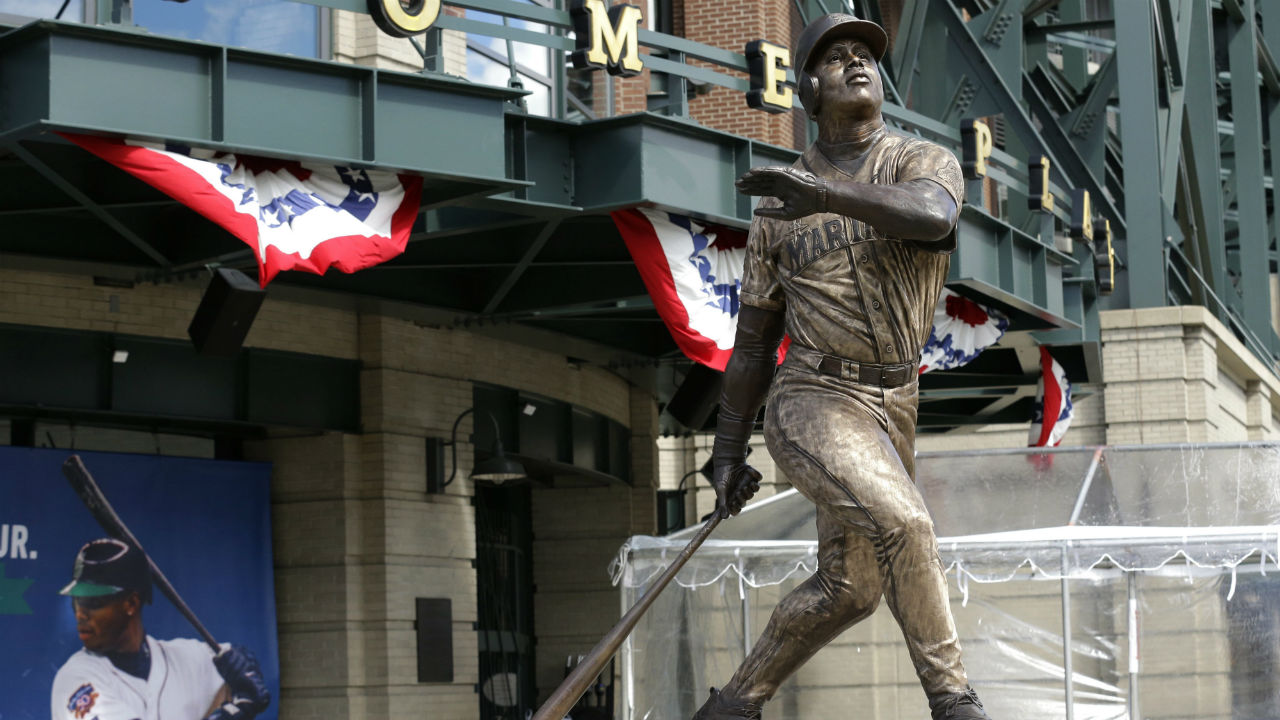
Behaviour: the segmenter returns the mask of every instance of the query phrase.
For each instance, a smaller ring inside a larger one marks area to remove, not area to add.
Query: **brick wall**
[[[743,54],[747,42],[761,38],[782,47],[793,48],[793,19],[792,4],[788,2],[723,2],[719,0],[686,0],[677,4],[677,31],[690,40]],[[709,93],[694,98],[690,103],[691,116],[698,122],[711,128],[742,135],[784,147],[794,147],[802,143],[802,136],[797,134],[796,113],[772,114],[752,109],[747,106],[744,93],[714,85]],[[734,72],[736,76],[745,78],[747,74]]]

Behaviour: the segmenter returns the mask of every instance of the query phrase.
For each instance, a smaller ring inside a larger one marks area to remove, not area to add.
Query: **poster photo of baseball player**
[[[265,463],[138,454],[0,446],[0,532],[9,527],[9,546],[22,541],[0,561],[0,637],[12,651],[0,654],[0,719],[11,720],[274,720],[280,715],[279,664],[270,500],[271,465]],[[111,531],[64,472],[72,458],[78,456],[125,532]]]
[[[152,601],[152,583],[146,558],[141,551],[118,539],[102,538],[85,543],[75,557],[71,581],[59,593],[70,598],[78,635],[83,646],[59,668],[51,690],[51,717],[55,720],[142,720],[157,719],[251,720],[270,704],[270,694],[257,661],[247,649],[224,644],[216,655],[205,642],[195,639],[159,640],[146,634],[142,609]]]

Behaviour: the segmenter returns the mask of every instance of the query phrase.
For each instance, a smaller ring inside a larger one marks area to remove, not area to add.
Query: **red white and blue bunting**
[[[419,210],[422,177],[388,171],[261,158],[169,144],[68,134],[64,137],[161,191],[214,222],[253,248],[259,268],[258,279],[263,288],[281,270],[301,270],[323,275],[330,266],[350,273],[382,263],[402,253]]]
[[[1009,326],[1009,319],[995,310],[979,304],[944,287],[935,310],[932,331],[922,350],[920,373],[961,367],[976,358],[981,351],[999,341]]]
[[[1047,346],[1041,345],[1040,349],[1041,363],[1041,378],[1038,383],[1036,399],[1033,405],[1032,420],[1029,431],[1028,445],[1032,447],[1053,447],[1060,443],[1074,417],[1074,409],[1071,397],[1071,385],[1061,365],[1052,357]]]

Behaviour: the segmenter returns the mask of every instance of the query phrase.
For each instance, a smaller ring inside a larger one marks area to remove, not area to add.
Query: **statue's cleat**
[[[761,706],[750,702],[738,701],[725,697],[716,688],[711,688],[709,698],[695,714],[692,720],[761,720],[762,716]]]
[[[930,700],[930,707],[933,720],[991,720],[990,716],[984,711],[983,706],[976,693],[972,688],[967,688],[966,692],[939,696]]]

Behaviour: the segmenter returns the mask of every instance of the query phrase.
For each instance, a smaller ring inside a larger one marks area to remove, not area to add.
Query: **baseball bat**
[[[582,696],[591,683],[601,672],[646,611],[719,523],[722,517],[716,512],[667,568],[654,584],[577,665],[533,716],[532,720],[562,720]]]
[[[190,623],[215,654],[223,650],[212,635],[203,625],[114,510],[78,455],[73,454],[63,464],[62,471],[76,493],[107,534],[113,538],[133,545],[146,557],[153,581],[161,591]]]

